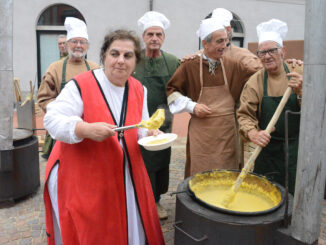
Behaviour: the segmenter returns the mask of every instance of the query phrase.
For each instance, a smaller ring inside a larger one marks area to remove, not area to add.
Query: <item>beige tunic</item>
[[[63,65],[65,59],[61,59],[52,63],[48,68],[44,75],[40,86],[38,92],[38,103],[45,113],[47,104],[54,100],[60,92],[60,87],[62,79],[62,75]],[[67,82],[75,76],[88,70],[84,61],[80,62],[73,62],[68,60],[66,70],[66,80]],[[91,70],[92,69],[96,69],[100,67],[96,63],[87,60]]]
[[[254,128],[258,129],[258,119],[260,115],[260,111],[261,103],[263,95],[263,84],[264,74],[265,68],[252,75],[244,87],[240,99],[240,106],[237,112],[237,119],[240,126],[239,132],[244,139],[248,140],[248,132]],[[268,92],[267,90],[269,96],[282,96],[287,88],[288,86],[288,79],[283,68],[280,75],[276,77],[269,76],[268,79]],[[292,66],[288,65],[290,72],[294,71],[300,74],[303,74],[303,66],[297,66],[293,69]]]

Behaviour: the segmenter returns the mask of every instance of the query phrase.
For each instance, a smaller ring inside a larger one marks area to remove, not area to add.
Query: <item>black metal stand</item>
[[[302,114],[300,113],[302,112],[295,112],[289,110],[285,111],[285,147],[284,152],[285,150],[285,201],[284,218],[283,222],[284,228],[277,229],[275,232],[274,240],[274,244],[276,245],[280,244],[293,245],[316,245],[318,244],[318,240],[317,240],[310,244],[305,243],[296,239],[292,237],[291,226],[289,226],[291,222],[290,217],[288,213],[289,202],[288,199],[288,181],[289,177],[288,176],[289,154],[289,146],[288,125],[288,120],[289,114],[298,115]]]
[[[290,219],[288,213],[288,178],[289,180],[288,174],[289,156],[289,145],[288,126],[288,120],[289,114],[295,115],[299,115],[301,114],[300,110],[299,112],[295,112],[288,110],[286,110],[285,113],[285,150],[284,148],[285,154],[285,204],[284,223],[284,227],[286,228],[288,227],[290,223]]]

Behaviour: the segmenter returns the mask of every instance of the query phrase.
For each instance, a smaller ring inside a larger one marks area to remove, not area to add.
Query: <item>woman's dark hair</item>
[[[106,51],[109,49],[111,44],[116,40],[129,40],[133,42],[134,44],[134,50],[136,58],[136,63],[139,63],[141,56],[141,51],[140,40],[136,34],[132,31],[121,29],[120,29],[108,33],[104,38],[104,41],[101,48],[100,56],[100,60],[101,64],[104,64],[105,56]]]

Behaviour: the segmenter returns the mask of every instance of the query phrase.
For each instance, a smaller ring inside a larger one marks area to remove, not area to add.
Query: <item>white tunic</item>
[[[74,82],[68,82],[57,98],[47,106],[47,112],[44,118],[44,126],[48,131],[52,138],[67,143],[72,144],[81,142],[83,139],[78,138],[75,134],[75,127],[78,122],[82,121],[81,117],[83,113],[83,102],[80,96],[80,94]],[[132,183],[128,166],[127,157],[125,157],[125,178],[126,191],[128,226],[128,244],[133,245],[145,245],[145,236],[135,198],[134,188]],[[94,73],[101,86],[112,112],[116,122],[120,122],[120,116],[122,104],[122,100],[125,88],[116,86],[109,81],[105,75],[102,69],[96,69]],[[53,209],[54,227],[56,244],[61,244],[60,225],[55,225],[59,223],[59,217],[57,197],[57,176],[59,167],[57,164],[51,172],[48,182],[48,188]],[[144,86],[144,93],[143,112],[142,119],[146,120],[149,118],[147,106],[147,91]],[[138,138],[141,138],[147,135],[147,129],[138,129]],[[121,139],[119,144],[123,147]]]

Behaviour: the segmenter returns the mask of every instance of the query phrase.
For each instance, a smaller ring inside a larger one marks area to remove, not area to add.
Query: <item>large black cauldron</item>
[[[14,129],[13,136],[13,149],[5,152],[1,152],[0,177],[0,202],[14,200],[23,197],[36,191],[40,184],[39,161],[38,144],[38,140],[33,134],[31,130],[19,129]]]
[[[179,193],[176,198],[175,236],[175,245],[191,245],[195,244],[216,245],[220,244],[225,245],[276,245],[274,239],[276,230],[282,226],[284,215],[285,205],[283,204],[275,211],[258,215],[243,215],[231,214],[214,210],[203,205],[193,199],[188,191],[188,182],[189,178],[179,184],[177,190]],[[289,194],[289,210],[292,211],[293,197]],[[284,189],[280,191],[284,192]]]

